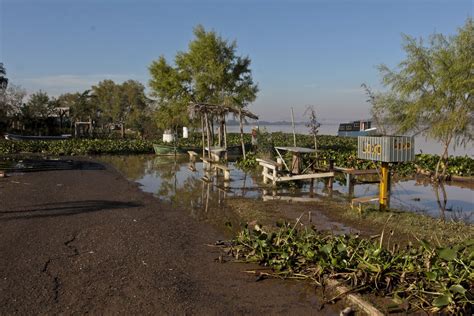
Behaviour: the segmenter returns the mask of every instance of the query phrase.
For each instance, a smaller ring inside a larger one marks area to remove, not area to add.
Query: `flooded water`
[[[238,218],[227,209],[225,202],[226,198],[235,197],[241,198],[271,200],[276,199],[297,201],[308,201],[328,198],[347,203],[352,197],[373,196],[378,195],[378,183],[361,183],[351,187],[346,186],[344,177],[337,176],[333,186],[333,190],[328,190],[325,181],[315,182],[313,187],[307,182],[301,185],[288,184],[275,190],[263,185],[260,173],[252,174],[244,172],[231,163],[231,182],[224,182],[222,176],[216,177],[213,173],[205,171],[202,163],[196,162],[194,171],[189,168],[187,157],[180,157],[176,160],[172,157],[160,157],[152,155],[136,155],[132,156],[103,156],[99,158],[112,165],[128,178],[140,184],[142,190],[153,194],[158,198],[171,204],[187,210],[191,216],[203,221],[216,222],[223,224],[240,224]],[[434,217],[474,222],[474,201],[473,186],[465,186],[455,183],[449,183],[442,186],[434,186],[425,178],[392,182],[390,207],[424,214]],[[377,182],[376,178],[364,178],[364,182]]]

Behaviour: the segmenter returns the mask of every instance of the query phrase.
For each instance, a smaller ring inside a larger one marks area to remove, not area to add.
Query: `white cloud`
[[[58,95],[62,93],[81,91],[88,89],[92,86],[103,80],[109,79],[119,83],[131,79],[140,81],[145,84],[146,82],[146,78],[133,74],[97,74],[83,75],[62,74],[58,75],[54,75],[36,77],[18,78],[11,77],[11,81],[22,86],[30,92],[30,93],[38,90],[42,90],[52,95]]]

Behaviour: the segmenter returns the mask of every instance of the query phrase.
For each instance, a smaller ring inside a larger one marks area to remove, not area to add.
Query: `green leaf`
[[[445,295],[439,296],[432,302],[433,306],[438,307],[443,307],[448,305],[451,301],[451,296],[446,294]]]
[[[346,251],[347,248],[346,245],[345,245],[341,243],[337,245],[337,249],[339,252],[343,252]]]
[[[431,281],[435,281],[437,277],[437,273],[435,272],[429,271],[425,273],[428,280]]]
[[[450,292],[457,293],[459,293],[463,295],[465,294],[466,290],[463,286],[459,284],[454,284],[456,285],[453,285],[449,288]]]
[[[439,252],[439,256],[443,259],[447,261],[451,261],[455,259],[456,259],[457,255],[456,251],[450,248],[444,248]]]
[[[332,246],[329,244],[327,244],[320,248],[321,251],[329,255],[330,254],[332,250]]]

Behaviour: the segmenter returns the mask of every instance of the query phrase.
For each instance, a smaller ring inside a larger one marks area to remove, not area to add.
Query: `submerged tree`
[[[309,119],[309,121],[306,125],[309,129],[310,133],[313,137],[314,143],[314,147],[316,151],[316,158],[317,156],[317,136],[319,132],[319,128],[321,125],[318,120],[316,112],[313,106],[308,105],[304,113],[304,115],[308,115]]]
[[[379,66],[384,85],[389,88],[389,92],[378,95],[376,110],[397,127],[397,132],[402,133],[408,132],[421,133],[438,141],[442,144],[443,150],[437,165],[435,177],[439,176],[441,168],[444,176],[448,154],[449,145],[467,145],[473,138],[474,102],[474,26],[473,21],[470,17],[456,35],[447,37],[441,34],[434,34],[430,37],[427,46],[423,40],[404,35],[404,42],[403,47],[407,55],[394,71],[383,65]]]
[[[152,95],[157,98],[157,117],[160,127],[165,128],[175,127],[188,123],[187,107],[190,102],[219,104],[243,108],[255,100],[258,89],[252,78],[250,67],[251,58],[236,55],[236,42],[229,42],[220,37],[213,31],[207,31],[200,25],[194,29],[195,39],[189,43],[187,52],[178,52],[174,60],[175,66],[169,65],[163,55],[149,66],[151,77],[149,84],[152,91]],[[223,118],[214,118],[219,122]]]

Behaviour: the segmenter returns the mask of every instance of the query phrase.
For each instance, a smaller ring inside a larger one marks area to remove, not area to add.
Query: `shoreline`
[[[0,208],[0,272],[0,314],[115,313],[217,314],[229,312],[255,314],[319,313],[319,298],[302,283],[273,280],[255,283],[255,278],[241,271],[255,266],[219,262],[220,249],[208,246],[224,236],[206,223],[200,223],[149,194],[140,191],[139,187],[109,167],[104,170],[89,170],[85,169],[35,172],[0,179],[0,194],[3,202]],[[340,304],[323,308],[322,313],[334,314],[343,309]]]

